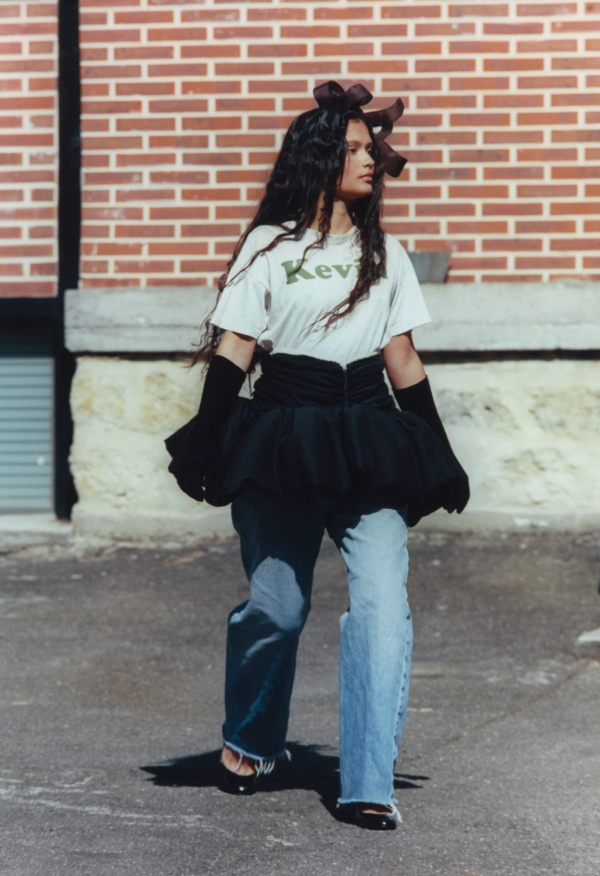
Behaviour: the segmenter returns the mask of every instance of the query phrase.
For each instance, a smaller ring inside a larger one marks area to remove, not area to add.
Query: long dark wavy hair
[[[380,223],[384,170],[382,153],[369,121],[359,111],[317,108],[299,115],[288,129],[255,217],[237,243],[226,270],[219,280],[217,302],[232,276],[232,271],[246,238],[257,227],[263,225],[280,226],[281,230],[267,246],[255,253],[250,261],[235,272],[234,277],[248,269],[259,255],[275,248],[282,240],[297,239],[303,230],[312,224],[316,216],[320,193],[324,192],[324,202],[318,225],[319,237],[304,250],[303,262],[309,249],[324,247],[329,227],[337,185],[344,171],[347,149],[346,132],[349,120],[360,119],[366,125],[372,138],[374,166],[372,193],[353,202],[351,216],[359,235],[361,255],[357,281],[347,298],[317,320],[325,331],[336,321],[351,313],[360,301],[368,296],[371,286],[381,278],[386,268],[385,235]],[[209,315],[205,324],[205,331],[191,363],[211,362],[224,330],[211,324]],[[251,366],[252,372],[261,352],[256,350]]]

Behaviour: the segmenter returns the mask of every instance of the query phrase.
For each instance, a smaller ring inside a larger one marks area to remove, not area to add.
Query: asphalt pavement
[[[600,872],[600,662],[575,657],[574,641],[581,632],[600,626],[600,536],[411,534],[410,594],[415,626],[415,648],[408,722],[397,765],[397,796],[404,823],[393,834],[368,832],[336,820],[333,806],[337,793],[337,674],[338,618],[346,606],[344,566],[331,542],[324,543],[316,573],[313,607],[301,644],[289,735],[292,760],[279,766],[254,797],[240,800],[217,789],[224,668],[224,635],[227,612],[246,598],[247,588],[235,540],[182,551],[128,550],[83,557],[60,552],[52,556],[10,555],[0,560],[0,693],[3,719],[0,773],[1,876],[342,876],[555,876],[598,876]]]

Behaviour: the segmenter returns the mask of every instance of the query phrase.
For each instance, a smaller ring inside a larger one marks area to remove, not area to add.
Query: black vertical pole
[[[77,496],[68,461],[68,457],[73,435],[73,425],[68,397],[75,366],[74,356],[64,347],[64,298],[66,289],[78,287],[81,210],[81,182],[79,35],[78,0],[58,0],[58,35],[59,169],[58,220],[58,294],[55,330],[55,513],[59,519],[68,519]]]

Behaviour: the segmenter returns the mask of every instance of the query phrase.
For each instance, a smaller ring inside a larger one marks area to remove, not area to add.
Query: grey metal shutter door
[[[50,356],[0,357],[0,512],[7,513],[11,511],[50,511],[53,506],[53,360]]]

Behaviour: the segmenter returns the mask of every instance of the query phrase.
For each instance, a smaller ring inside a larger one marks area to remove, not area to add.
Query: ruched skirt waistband
[[[336,362],[303,355],[276,353],[265,356],[262,361],[262,373],[254,385],[253,405],[257,411],[270,409],[275,407],[326,406],[343,406],[355,404],[363,404],[392,410],[395,406],[383,376],[384,364],[381,356],[377,354],[353,361],[344,366]]]

